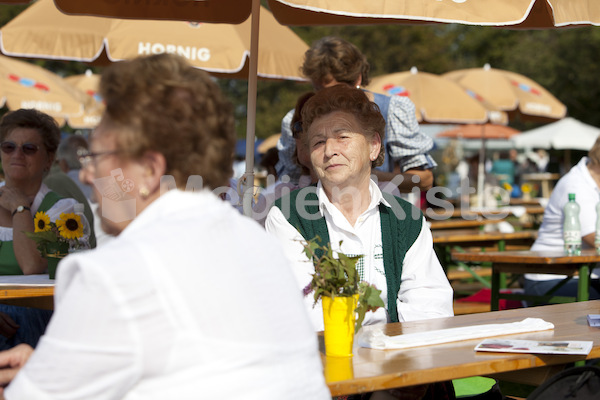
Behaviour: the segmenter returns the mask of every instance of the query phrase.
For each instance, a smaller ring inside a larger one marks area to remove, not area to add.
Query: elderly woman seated
[[[452,290],[433,248],[431,233],[421,212],[402,199],[383,193],[370,178],[371,168],[382,163],[384,152],[381,146],[385,124],[377,106],[369,100],[363,91],[340,85],[321,90],[308,100],[302,110],[303,145],[307,147],[313,167],[319,179],[318,185],[298,190],[276,201],[266,220],[265,228],[280,239],[292,264],[300,289],[309,285],[314,268],[303,252],[303,242],[318,235],[326,242],[331,242],[334,251],[350,255],[364,255],[357,265],[361,279],[375,285],[382,290],[381,296],[386,307],[367,314],[364,324],[403,321],[453,316]],[[306,296],[305,301],[315,330],[323,330],[322,307],[313,306],[312,296]]]

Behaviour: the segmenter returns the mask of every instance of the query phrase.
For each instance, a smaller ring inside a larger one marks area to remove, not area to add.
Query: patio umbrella
[[[72,128],[79,129],[92,129],[96,127],[99,122],[104,110],[104,104],[101,97],[97,91],[99,86],[100,75],[94,74],[88,69],[85,74],[69,76],[64,78],[65,82],[84,92],[86,95],[86,101],[83,114],[79,116],[69,117],[68,123]]]
[[[139,55],[169,52],[181,54],[193,65],[221,77],[246,79],[248,75],[248,57],[250,49],[250,19],[238,25],[228,24],[211,24],[181,21],[154,21],[66,15],[59,11],[52,0],[39,0],[1,28],[1,51],[8,56],[69,60],[103,64],[133,58]],[[304,80],[298,69],[309,46],[289,28],[280,25],[266,9],[262,9],[262,20],[260,26],[258,76],[262,78]]]
[[[469,94],[479,100],[485,100],[501,110],[509,112],[509,117],[514,117],[516,113],[524,119],[535,119],[548,121],[560,119],[566,116],[566,106],[557,99],[548,91],[530,78],[514,72],[491,68],[488,63],[482,68],[472,68],[453,71],[443,74],[444,77],[453,80],[466,89]]]
[[[438,123],[469,123],[474,124],[487,122],[491,120],[500,123],[506,123],[506,117],[504,113],[488,109],[470,96],[457,84],[440,76],[425,72],[420,72],[413,66],[410,71],[402,72],[379,76],[372,79],[367,89],[383,94],[404,96],[409,97],[415,105],[416,111],[416,117],[419,122]]]
[[[482,124],[490,121],[497,123],[507,123],[507,118],[505,112],[487,109],[482,103],[468,95],[460,86],[453,82],[440,76],[424,72],[418,72],[414,66],[409,72],[403,72],[386,75],[373,78],[368,88],[373,91],[385,94],[407,96],[412,100],[416,108],[416,114],[418,122],[443,123]],[[484,181],[481,167],[477,187],[478,192],[482,198]],[[480,163],[483,163],[484,149],[480,154]]]
[[[246,148],[246,169],[243,201],[245,214],[250,215],[251,211],[253,176],[254,154],[251,150],[255,135],[256,106],[259,51],[260,0],[209,0],[201,1],[179,0],[165,0],[158,2],[132,2],[128,0],[108,0],[88,1],[84,2],[78,1],[55,1],[56,5],[65,13],[143,19],[166,19],[201,22],[200,21],[231,23],[239,23],[251,16],[250,30],[245,34],[246,39],[250,38],[249,50],[246,54],[249,60],[247,74],[245,69],[239,71],[241,76],[248,79],[248,94]],[[281,36],[272,34],[273,39]],[[210,39],[215,40],[219,36],[215,36]]]
[[[595,0],[518,0],[452,1],[374,0],[354,2],[345,0],[269,0],[269,7],[280,23],[287,25],[343,25],[403,23],[408,24],[456,23],[472,25],[497,26],[515,29],[546,28],[570,26],[600,25],[600,3]]]
[[[59,123],[64,123],[64,119],[73,116],[81,115],[83,111],[83,105],[85,101],[85,94],[65,83],[61,77],[43,68],[30,63],[13,59],[9,57],[0,56],[0,107],[5,105],[11,110],[22,108],[33,108],[44,112],[56,118]]]

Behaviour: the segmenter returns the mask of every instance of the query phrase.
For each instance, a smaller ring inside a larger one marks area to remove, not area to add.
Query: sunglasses
[[[21,146],[21,151],[26,155],[33,155],[37,153],[40,147],[41,146],[31,143],[26,143]],[[0,144],[0,150],[5,154],[12,154],[16,150],[18,146],[14,142],[6,141]]]
[[[300,120],[294,123],[291,128],[293,138],[295,139],[299,139],[303,131],[302,126],[302,121]]]

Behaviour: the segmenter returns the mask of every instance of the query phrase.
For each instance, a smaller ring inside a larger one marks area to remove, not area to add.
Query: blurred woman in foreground
[[[4,384],[23,366],[5,393],[8,399],[68,398],[97,399],[185,399],[190,398],[325,399],[330,397],[323,377],[317,344],[292,274],[278,245],[256,223],[244,217],[208,190],[227,185],[230,176],[235,139],[231,107],[206,73],[192,67],[178,56],[163,54],[114,64],[104,72],[99,89],[106,103],[106,112],[91,138],[90,153],[83,157],[83,181],[93,185],[100,203],[98,210],[104,229],[119,237],[100,248],[64,259],[57,273],[56,309],[46,333],[30,358],[31,348],[22,345],[0,355]],[[189,180],[201,178],[204,190],[183,191]]]

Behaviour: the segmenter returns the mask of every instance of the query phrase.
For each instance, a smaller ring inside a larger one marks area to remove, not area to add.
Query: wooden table
[[[552,190],[551,182],[557,181],[561,176],[557,173],[531,173],[527,174],[523,174],[521,178],[524,181],[539,181],[541,185],[541,196],[545,198],[549,198]]]
[[[449,280],[453,281],[451,272],[448,270],[448,266],[453,258],[452,251],[464,252],[467,247],[479,246],[480,248],[493,247],[499,251],[505,251],[507,242],[517,242],[526,246],[530,247],[533,241],[537,236],[537,231],[533,230],[526,230],[508,233],[498,232],[489,232],[473,229],[459,229],[455,230],[432,230],[433,242],[439,249],[439,256],[445,267]],[[455,260],[457,265],[486,287],[491,287],[490,283],[485,278],[481,272],[472,268],[466,263]]]
[[[600,261],[600,255],[596,254],[595,250],[583,250],[581,256],[567,256],[561,251],[533,251],[475,252],[453,253],[451,259],[464,262],[492,262],[491,310],[498,310],[500,298],[520,300],[540,300],[546,303],[552,303],[574,301],[584,301],[589,299],[589,287],[591,270],[590,265]],[[519,274],[532,273],[567,275],[566,279],[553,288],[544,296],[528,296],[521,294],[500,293],[500,289],[505,287],[505,273]],[[553,296],[552,293],[576,274],[579,275],[577,296],[575,298],[562,296]]]
[[[479,217],[474,219],[456,218],[447,219],[443,220],[428,220],[431,230],[446,229],[471,228],[475,228],[479,227],[481,228],[485,225],[498,223],[502,221],[502,219],[486,219]]]
[[[14,305],[47,309],[53,309],[53,304],[54,286],[48,278],[48,275],[43,276],[37,275],[32,275],[24,276],[0,276],[0,303]],[[34,282],[45,282],[42,284],[33,284]],[[27,285],[28,281],[32,283]]]
[[[512,206],[493,208],[488,207],[463,209],[457,208],[448,211],[441,209],[442,210],[429,209],[425,211],[425,215],[431,220],[439,221],[440,220],[455,218],[472,219],[476,219],[479,217],[490,217],[490,219],[497,219],[501,221],[504,218],[513,213],[519,215],[523,210],[526,214],[535,215],[544,214],[545,208],[538,204],[537,205],[517,206]]]
[[[588,302],[574,303],[474,314],[420,321],[386,324],[385,334],[392,335],[483,324],[516,322],[528,317],[541,318],[555,325],[555,330],[500,336],[504,338],[529,340],[560,341],[568,340],[593,341],[594,347],[588,356],[520,354],[516,353],[494,353],[474,352],[474,347],[483,339],[479,339],[399,350],[376,350],[356,347],[352,358],[340,358],[326,357],[322,350],[322,358],[326,380],[332,395],[336,396],[418,385],[479,375],[492,376],[508,380],[512,376],[519,375],[515,380],[529,376],[529,382],[545,380],[549,366],[556,366],[586,359],[600,358],[600,328],[588,327],[586,314],[600,313],[600,300]]]

